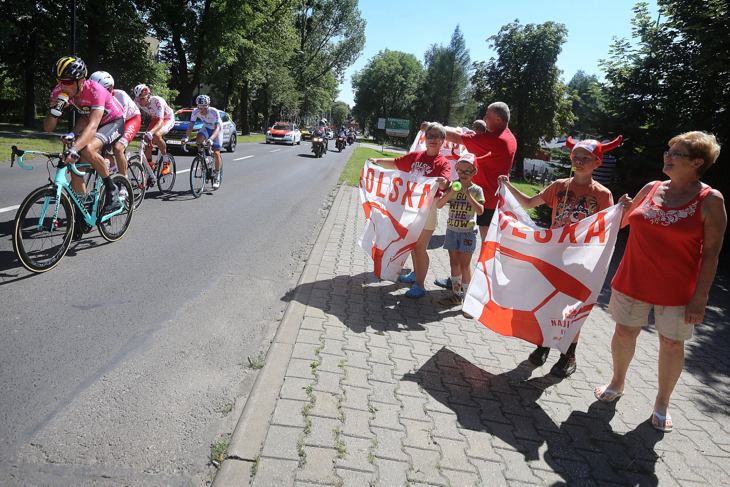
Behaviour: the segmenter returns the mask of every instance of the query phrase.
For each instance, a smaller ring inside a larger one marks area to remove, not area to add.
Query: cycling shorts
[[[218,149],[222,149],[222,128],[214,140],[213,138],[213,143],[212,147]],[[211,137],[215,129],[209,129],[206,127],[202,127],[198,133],[203,135],[205,141],[206,140]]]
[[[127,148],[129,143],[133,140],[134,136],[138,133],[141,125],[141,114],[138,114],[131,118],[125,121],[125,127],[124,134],[120,141],[123,145],[125,149]]]
[[[174,119],[164,119],[164,121],[160,135],[162,137],[170,131],[174,125],[175,121]],[[148,132],[149,130],[156,126],[159,120],[158,118],[152,118],[151,122],[147,129]]]
[[[121,139],[124,134],[125,125],[123,117],[119,117],[102,126],[97,128],[97,132],[93,136],[102,141],[104,148],[108,150],[119,140]]]

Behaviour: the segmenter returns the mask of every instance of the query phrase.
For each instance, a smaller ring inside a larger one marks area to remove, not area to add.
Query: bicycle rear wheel
[[[161,175],[164,168],[164,163],[160,160],[156,169],[157,171],[157,182],[159,189],[162,194],[166,194],[170,193],[174,185],[176,177],[176,164],[173,156],[168,153],[169,163],[169,173],[165,175]]]
[[[129,180],[123,176],[119,174],[112,176],[112,180],[121,192],[124,187],[131,198],[125,199],[120,198],[122,205],[122,211],[106,220],[102,221],[105,215],[102,213],[97,226],[102,237],[109,242],[114,242],[122,238],[128,229],[134,212],[133,188]],[[102,205],[106,205],[106,189],[103,185],[99,198]]]
[[[25,268],[33,272],[40,273],[45,272],[55,267],[65,255],[70,245],[74,223],[73,206],[67,194],[62,192],[59,200],[54,186],[46,186],[35,190],[28,195],[19,208],[15,220],[15,228],[13,234],[13,248],[18,259]],[[58,203],[58,216],[54,225],[54,211]]]
[[[190,182],[191,190],[195,198],[201,197],[206,181],[206,166],[203,158],[199,155],[193,159],[190,171]]]
[[[134,210],[138,209],[141,204],[146,192],[144,168],[139,161],[128,161],[128,178],[132,187],[134,195]]]

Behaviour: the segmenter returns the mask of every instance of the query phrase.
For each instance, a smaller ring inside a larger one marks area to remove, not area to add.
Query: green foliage
[[[364,69],[354,74],[352,78],[352,85],[355,90],[355,105],[353,112],[360,122],[361,127],[368,127],[371,131],[376,129],[378,118],[394,117],[399,118],[408,118],[416,98],[416,94],[424,73],[421,63],[411,54],[387,50],[381,51],[368,62]]]
[[[491,58],[489,62],[474,63],[475,73],[472,78],[477,99],[487,105],[492,102],[501,101],[507,103],[511,111],[510,129],[514,134],[518,144],[515,159],[515,165],[518,174],[523,174],[524,158],[532,156],[539,150],[541,141],[565,133],[575,120],[571,110],[572,97],[559,79],[562,72],[557,68],[556,61],[567,35],[565,25],[552,22],[522,25],[517,21],[502,27],[499,33],[488,39],[498,55],[497,59]]]
[[[572,112],[576,117],[574,126],[570,133],[572,136],[576,136],[580,139],[592,138],[595,139],[602,139],[599,135],[599,123],[604,110],[602,96],[602,87],[595,75],[586,75],[584,71],[580,70],[573,76],[567,87],[574,96],[572,100]]]
[[[346,185],[358,187],[360,183],[360,177],[366,160],[370,158],[394,158],[402,156],[403,154],[388,152],[382,152],[374,149],[363,147],[356,148],[346,166],[340,178],[339,182]]]
[[[338,101],[333,104],[331,111],[332,122],[336,127],[340,127],[341,125],[346,123],[350,114],[350,109],[348,105],[344,102]]]

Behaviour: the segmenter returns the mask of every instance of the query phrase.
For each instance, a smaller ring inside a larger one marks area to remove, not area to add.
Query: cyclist
[[[141,125],[141,112],[128,94],[121,90],[115,90],[113,77],[107,72],[103,71],[97,71],[90,76],[90,79],[97,82],[110,92],[117,100],[122,107],[124,114],[125,127],[123,137],[113,146],[113,152],[118,165],[117,169],[120,174],[127,176],[127,162],[125,152],[128,145],[133,139],[138,132]]]
[[[62,93],[68,96],[68,103],[83,115],[77,121],[71,133],[63,137],[64,142],[73,144],[64,154],[64,163],[77,163],[81,158],[89,162],[103,180],[108,194],[103,211],[108,212],[115,210],[119,206],[118,189],[112,181],[106,164],[99,151],[104,147],[111,147],[123,136],[124,122],[122,108],[118,101],[98,83],[87,78],[87,69],[85,63],[79,57],[67,56],[58,60],[53,69],[53,74],[59,83],[51,93],[50,106],[55,108],[58,104],[58,95]],[[71,188],[78,194],[84,194],[86,190],[83,178],[72,172]],[[56,127],[58,119],[50,110],[44,122],[44,130],[51,133]],[[74,239],[81,238],[78,227],[74,233]],[[76,133],[79,139],[74,140]]]
[[[215,168],[213,184],[214,189],[220,187],[220,174],[222,163],[220,152],[222,146],[221,117],[218,110],[210,106],[210,97],[206,95],[199,95],[196,99],[197,108],[192,113],[185,137],[181,141],[184,146],[187,142],[193,129],[196,120],[200,120],[204,125],[197,134],[196,141],[199,142],[205,141],[206,144],[212,147],[215,163]]]
[[[166,144],[163,138],[173,126],[175,121],[174,112],[162,97],[156,96],[151,96],[150,90],[148,86],[144,84],[139,84],[134,89],[135,101],[139,109],[150,115],[152,120],[144,136],[147,140],[156,145],[163,157],[163,167],[162,174],[165,175],[169,173],[169,160],[167,155]],[[151,183],[153,186],[156,181],[151,169],[149,161],[151,162],[152,148],[149,144],[145,149],[145,154],[147,161],[148,169],[152,178]]]

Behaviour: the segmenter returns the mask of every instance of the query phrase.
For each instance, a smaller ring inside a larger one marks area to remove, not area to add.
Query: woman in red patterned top
[[[684,366],[684,341],[692,337],[694,325],[702,322],[710,289],[715,275],[727,221],[722,194],[700,181],[700,177],[717,159],[721,150],[714,136],[701,132],[689,132],[677,136],[669,142],[670,149],[664,153],[664,172],[671,179],[647,184],[636,196],[623,224],[632,225],[625,253],[613,281],[609,310],[617,325],[612,341],[613,377],[609,384],[595,389],[596,398],[604,402],[610,402],[623,395],[627,370],[634,354],[637,338],[643,326],[647,325],[649,312],[654,306],[655,326],[659,336],[658,390],[651,419],[653,428],[669,433],[674,426],[668,411],[669,399]]]

